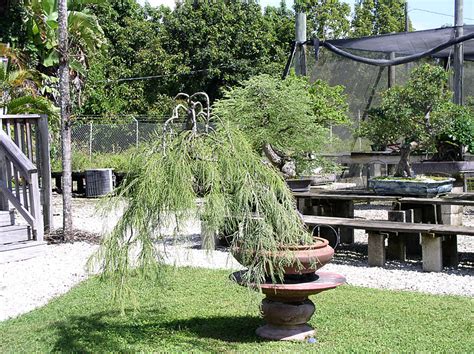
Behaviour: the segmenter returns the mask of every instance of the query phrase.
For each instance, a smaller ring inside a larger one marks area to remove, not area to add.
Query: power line
[[[433,11],[424,9],[417,8],[416,8],[409,9],[409,12],[412,11],[419,11],[434,14],[449,17],[454,18],[454,15],[451,15],[443,13]],[[470,18],[464,17],[464,20],[467,20],[474,21],[474,19]]]
[[[175,73],[156,75],[136,77],[132,77],[115,79],[97,80],[96,83],[102,82],[111,83],[117,83],[121,82],[134,81],[154,79],[160,78],[177,76],[186,75],[190,75],[194,74],[208,71],[214,69],[221,69],[232,68],[235,66],[231,65],[227,65],[229,66],[221,66],[213,68],[202,69],[194,70],[188,72],[182,73]]]

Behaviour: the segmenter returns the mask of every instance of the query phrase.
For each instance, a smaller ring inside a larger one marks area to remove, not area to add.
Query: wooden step
[[[17,242],[28,241],[30,234],[29,227],[25,225],[9,225],[0,227],[0,245],[4,245],[13,243]]]
[[[0,245],[0,264],[2,264],[30,259],[39,256],[44,253],[47,248],[47,242],[43,241],[19,241],[21,242],[16,242],[6,245]]]
[[[11,211],[0,211],[0,227],[14,225],[15,221],[14,216],[14,210],[9,210]]]

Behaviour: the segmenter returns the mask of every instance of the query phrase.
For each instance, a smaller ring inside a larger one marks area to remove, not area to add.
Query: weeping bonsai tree
[[[316,166],[321,164],[321,160],[307,158],[310,153],[320,152],[330,139],[329,129],[330,125],[342,125],[349,122],[347,115],[348,108],[342,85],[332,87],[320,79],[311,85],[306,78],[291,75],[284,80],[266,74],[262,74],[243,81],[240,85],[226,91],[224,98],[215,103],[215,112],[223,119],[231,122],[239,127],[251,143],[255,151],[262,155],[286,177],[293,177],[297,174],[308,172]]]
[[[126,178],[114,197],[110,200],[111,206],[124,206],[123,214],[112,232],[105,237],[98,252],[92,260],[101,267],[103,277],[114,281],[119,295],[128,289],[129,268],[137,269],[134,273],[142,276],[156,274],[163,258],[157,243],[170,235],[168,229],[173,228],[173,236],[179,235],[185,222],[199,217],[210,228],[217,230],[225,228],[236,230],[231,245],[239,248],[249,270],[244,281],[257,285],[269,276],[275,281],[283,278],[283,266],[292,260],[291,252],[277,263],[271,253],[279,250],[285,250],[287,246],[313,243],[313,238],[306,230],[295,208],[294,200],[281,175],[274,167],[262,163],[261,159],[241,132],[228,121],[224,122],[210,112],[208,96],[204,93],[197,93],[191,96],[183,94],[178,95],[180,102],[173,111],[173,116],[165,123],[160,138],[144,146],[132,160]]]
[[[380,106],[370,110],[368,114],[368,119],[361,124],[360,135],[379,145],[395,145],[400,143],[400,161],[396,170],[395,177],[414,177],[414,173],[410,163],[410,155],[416,149],[422,149],[434,153],[441,136],[448,132],[453,122],[460,118],[462,109],[452,103],[452,93],[449,89],[448,84],[449,73],[440,67],[424,64],[412,70],[408,82],[403,86],[397,86],[390,88],[383,93]]]

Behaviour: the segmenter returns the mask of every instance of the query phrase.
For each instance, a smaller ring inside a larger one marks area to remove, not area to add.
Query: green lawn
[[[263,322],[258,315],[257,305],[261,296],[236,285],[228,280],[228,272],[186,268],[167,271],[165,286],[152,282],[137,284],[141,310],[136,314],[131,311],[125,316],[120,316],[110,299],[109,288],[95,279],[86,281],[44,307],[15,319],[0,323],[0,352],[34,352],[67,351],[90,352],[113,351],[246,351],[250,352],[273,351],[283,351],[300,352],[309,350],[334,351],[419,351],[472,352],[474,347],[473,316],[474,303],[472,298],[446,296],[433,296],[414,293],[377,290],[346,286],[312,297],[317,309],[311,323],[317,330],[317,344],[269,342],[257,338],[253,331]]]

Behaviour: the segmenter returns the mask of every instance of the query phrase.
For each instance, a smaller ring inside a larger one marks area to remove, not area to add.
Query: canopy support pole
[[[387,85],[389,89],[395,85],[395,67],[393,66],[389,66],[388,69],[388,78]],[[394,52],[390,52],[389,54],[389,58],[390,60],[394,60],[395,58],[395,54]]]
[[[463,104],[463,65],[464,59],[463,42],[454,45],[454,76],[453,80],[454,98],[454,103],[461,105]],[[463,0],[455,0],[455,37],[457,38],[463,36]]]
[[[301,76],[307,76],[306,59],[306,45],[304,44],[307,40],[306,33],[306,14],[303,12],[296,13],[295,26],[295,38],[297,45],[297,50],[295,60],[295,71],[296,75]]]

